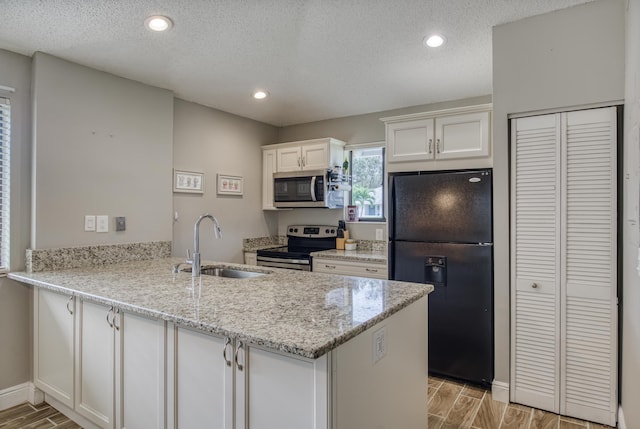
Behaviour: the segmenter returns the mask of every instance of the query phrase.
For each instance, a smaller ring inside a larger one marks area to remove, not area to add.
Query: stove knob
[[[328,228],[327,230],[326,228],[325,233],[329,234],[330,230]]]
[[[292,233],[293,232],[293,228],[289,228],[289,232]]]
[[[335,229],[331,229],[331,233],[334,234],[336,233]]]
[[[295,228],[294,231],[296,234],[298,232],[298,228]]]

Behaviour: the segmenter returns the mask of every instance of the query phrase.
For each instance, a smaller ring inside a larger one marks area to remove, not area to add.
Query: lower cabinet
[[[323,394],[326,398],[326,356],[317,360],[299,359],[254,347],[248,347],[242,342],[181,328],[175,328],[175,373],[173,377],[176,381],[174,404],[175,425],[177,429],[204,427],[227,429],[265,429],[269,428],[290,429],[326,427],[326,401],[320,416],[315,414],[317,393]],[[322,369],[323,386],[319,393],[316,379],[318,369]]]
[[[43,289],[35,288],[34,295],[34,385],[47,394],[54,396],[63,404],[69,407],[74,407],[74,354],[75,332],[75,300],[72,296],[60,294]]]
[[[341,260],[329,259],[325,259],[314,257],[313,260],[313,271],[321,273],[336,274],[363,277],[382,279],[388,279],[388,270],[386,264],[371,262],[362,262]]]

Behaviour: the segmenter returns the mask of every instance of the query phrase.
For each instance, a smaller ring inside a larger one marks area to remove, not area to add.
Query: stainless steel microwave
[[[274,173],[274,206],[278,208],[302,208],[307,207],[340,208],[344,207],[344,194],[345,186],[340,182],[336,182],[332,180],[332,174],[331,170],[311,170],[307,171],[301,171]]]

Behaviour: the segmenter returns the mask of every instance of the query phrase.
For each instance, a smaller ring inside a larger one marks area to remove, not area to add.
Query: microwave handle
[[[311,181],[311,188],[310,186],[311,193],[311,197],[312,201],[317,201],[315,192],[315,188],[316,180],[317,176],[312,176]]]

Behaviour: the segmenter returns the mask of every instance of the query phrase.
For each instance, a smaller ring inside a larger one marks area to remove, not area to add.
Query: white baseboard
[[[28,382],[22,384],[10,387],[6,389],[0,390],[0,411],[7,409],[25,402],[29,402],[33,404],[38,404],[44,401],[44,394],[40,390],[36,388],[32,382]]]
[[[509,403],[509,397],[510,399],[509,390],[509,383],[500,382],[495,380],[492,383],[492,398],[497,401],[505,403]]]
[[[627,426],[624,417],[623,411],[621,405],[618,410],[618,428],[621,429],[627,429]]]

